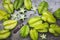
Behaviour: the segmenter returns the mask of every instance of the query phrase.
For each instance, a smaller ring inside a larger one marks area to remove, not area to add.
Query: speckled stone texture
[[[25,38],[23,38],[19,35],[19,31],[16,33],[14,33],[14,30],[18,29],[16,28],[21,28],[21,24],[26,24],[27,22],[27,21],[31,16],[35,16],[39,14],[38,13],[37,10],[35,15],[34,11],[28,11],[27,10],[26,15],[28,18],[28,19],[25,19],[24,22],[20,21],[19,22],[19,23],[15,29],[11,31],[12,33],[10,37],[5,40],[31,40],[29,36]],[[57,9],[60,8],[60,0],[44,0],[47,1],[49,5],[49,11],[53,12]],[[47,37],[47,39],[45,40],[60,40],[60,37],[55,37],[51,34],[50,33],[46,33]],[[44,1],[42,0],[32,0],[32,4],[36,6],[37,8],[38,6],[41,1]],[[4,10],[3,6],[2,5],[2,0],[0,0],[0,9]],[[0,30],[4,28],[3,27],[1,20],[0,23]],[[59,24],[60,26],[60,20],[57,20],[57,24]],[[39,40],[43,40],[40,38],[39,36]],[[13,2],[15,0],[10,0]]]

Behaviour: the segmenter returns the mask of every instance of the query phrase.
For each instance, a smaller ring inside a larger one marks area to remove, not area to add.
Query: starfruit
[[[46,21],[50,23],[55,23],[56,21],[56,19],[54,17],[51,12],[47,11],[43,12],[42,16],[42,20]]]
[[[10,0],[3,0],[3,3],[10,3],[12,1]]]
[[[26,9],[30,10],[32,8],[32,4],[31,0],[24,0],[24,5]]]
[[[38,33],[35,29],[31,29],[33,30],[30,30],[30,36],[32,40],[38,40]]]
[[[49,31],[46,29],[41,29],[40,31],[40,29],[36,31],[41,32],[43,33],[44,31],[44,33]]]
[[[48,3],[45,1],[43,1],[39,4],[38,9],[39,14],[42,14],[43,12],[48,10]]]
[[[14,3],[14,9],[18,10],[20,8],[24,5],[24,0],[15,0]]]
[[[49,24],[47,23],[42,23],[44,24],[40,24],[40,25],[35,27],[36,30],[37,28],[38,32],[48,32]]]
[[[8,20],[3,22],[4,29],[6,29],[11,30],[15,28],[17,24],[17,21],[15,20]]]
[[[54,16],[58,19],[60,19],[60,8],[58,9],[54,12]]]
[[[55,24],[51,24],[49,29],[50,30],[48,31],[56,36],[60,35],[60,27],[59,26]]]
[[[37,25],[33,28],[43,30],[48,28],[49,27],[48,23],[44,23]]]
[[[40,24],[42,24],[42,21],[38,21],[32,24],[30,24],[30,27],[35,27]]]
[[[28,25],[24,25],[20,30],[20,35],[23,37],[27,37],[29,32],[29,26]]]
[[[14,10],[13,5],[11,2],[11,0],[7,1],[9,0],[4,0],[3,2],[3,6],[8,13],[13,13]]]
[[[58,36],[59,34],[55,32],[56,31],[52,28],[49,28],[49,32],[53,34],[54,36]]]
[[[2,10],[0,10],[0,22],[2,20],[6,20],[11,16],[8,14],[6,14],[8,13]]]
[[[33,17],[28,20],[28,24],[31,25],[38,21],[43,22],[39,20],[41,20],[41,17],[39,16],[35,16]]]
[[[7,30],[0,30],[0,39],[5,39],[9,37],[11,33]]]

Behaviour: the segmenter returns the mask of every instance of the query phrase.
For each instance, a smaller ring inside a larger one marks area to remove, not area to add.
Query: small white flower
[[[39,36],[43,39],[46,39],[46,35],[44,34],[43,34]]]
[[[11,17],[12,20],[21,20],[21,18],[24,22],[24,18],[26,18],[24,14],[21,14],[17,12],[17,13],[12,14]]]
[[[20,11],[18,12],[24,13],[26,10],[24,8],[20,8]]]
[[[20,20],[21,18],[24,22],[25,17],[26,19],[25,15],[21,14],[20,17],[21,15]]]

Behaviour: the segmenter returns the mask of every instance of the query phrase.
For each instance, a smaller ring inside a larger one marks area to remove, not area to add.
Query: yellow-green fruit
[[[30,10],[32,8],[32,4],[31,0],[24,0],[24,5],[26,9]]]
[[[31,18],[28,20],[28,23],[29,25],[41,20],[40,16],[36,16]]]
[[[42,20],[46,21],[50,23],[56,23],[56,19],[54,17],[51,12],[47,11],[46,11],[44,12],[43,12],[42,16]]]
[[[32,40],[38,40],[38,33],[35,29],[31,29],[33,30],[30,30],[30,36]]]
[[[5,39],[9,37],[11,33],[7,30],[0,30],[0,39]]]
[[[39,4],[38,9],[39,14],[42,14],[43,12],[48,10],[48,3],[45,1],[43,1]]]
[[[13,13],[14,8],[13,10],[13,4],[3,4],[3,5],[5,9],[8,13]]]
[[[51,24],[49,30],[49,32],[56,36],[59,36],[60,34],[60,27],[59,26],[55,24]]]
[[[18,10],[20,8],[24,5],[24,0],[15,0],[14,3],[14,9]]]
[[[15,28],[17,24],[17,21],[15,20],[8,20],[4,22],[3,21],[4,29],[6,29],[11,30]]]
[[[44,23],[37,25],[33,28],[38,29],[42,29],[40,30],[44,29],[47,29],[49,27],[48,23]]]
[[[36,27],[38,25],[42,24],[42,21],[38,21],[32,24],[30,24],[30,27]]]
[[[48,32],[48,30],[46,29],[40,29],[42,30],[38,30],[38,32]]]
[[[10,3],[12,1],[10,0],[3,0],[3,3]]]
[[[7,14],[8,13],[3,10],[0,10],[0,20],[4,20],[3,19],[5,20],[9,18],[10,16],[11,15]]]
[[[27,25],[26,25],[22,26],[22,28],[20,30],[20,35],[23,37],[27,37],[29,32],[29,26]]]

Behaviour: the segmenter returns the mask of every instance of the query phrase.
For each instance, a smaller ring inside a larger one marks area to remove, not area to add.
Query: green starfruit
[[[30,30],[30,36],[32,40],[38,40],[38,33],[35,29],[31,29],[33,30]]]
[[[11,2],[11,0],[4,0],[3,2],[3,6],[8,13],[13,13],[14,10],[13,5]]]
[[[26,9],[30,10],[32,8],[32,4],[31,0],[24,0],[24,5]]]
[[[15,0],[14,3],[14,9],[18,10],[20,8],[24,5],[24,0]]]
[[[20,35],[23,37],[27,37],[29,32],[29,26],[28,25],[24,25],[20,30]]]
[[[60,35],[60,27],[59,26],[55,24],[51,24],[49,29],[50,30],[48,31],[56,36]]]
[[[43,1],[39,4],[38,9],[39,14],[42,14],[43,12],[48,10],[48,3],[45,1]]]
[[[40,16],[36,16],[31,18],[28,20],[29,25],[30,24],[36,23],[35,22],[40,20],[41,19]]]
[[[15,20],[8,20],[3,22],[4,29],[6,29],[11,30],[15,28],[17,24],[17,21]]]
[[[43,12],[42,16],[42,20],[46,21],[50,23],[55,23],[56,21],[56,19],[54,17],[51,12],[47,11]]]
[[[8,13],[2,10],[0,10],[0,22],[2,20],[6,20],[11,16],[8,14],[6,14]]]
[[[58,19],[60,19],[60,8],[58,9],[54,12],[54,16]]]
[[[5,39],[9,37],[11,33],[7,30],[0,30],[0,39]]]

